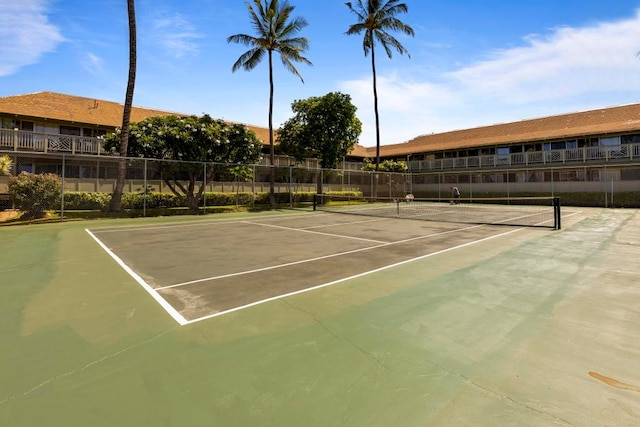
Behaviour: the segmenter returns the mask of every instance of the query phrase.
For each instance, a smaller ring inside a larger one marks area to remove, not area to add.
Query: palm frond
[[[303,17],[291,17],[295,8],[289,4],[287,0],[282,1],[276,0],[255,0],[246,3],[252,25],[256,35],[238,34],[227,37],[227,43],[236,43],[253,47],[248,51],[242,54],[232,66],[233,73],[241,68],[248,71],[254,69],[267,53],[276,52],[280,54],[281,60],[285,68],[303,80],[300,74],[294,65],[294,61],[309,65],[313,64],[303,55],[309,46],[309,40],[305,37],[295,35],[309,24]]]
[[[409,12],[406,3],[399,3],[399,0],[389,0],[383,3],[381,0],[356,0],[355,4],[351,2],[344,3],[358,18],[358,22],[350,26],[345,34],[349,35],[360,34],[364,32],[363,42],[362,46],[366,57],[368,55],[376,41],[380,42],[383,46],[388,57],[392,58],[392,51],[395,50],[401,54],[408,54],[407,49],[395,38],[388,33],[388,31],[398,31],[414,37],[414,30],[409,26],[396,17],[396,15]]]
[[[255,45],[256,43],[256,38],[249,35],[243,34],[237,34],[228,37],[227,40],[228,43],[233,43],[242,44],[248,46]]]
[[[380,43],[383,47],[388,57],[392,59],[392,48],[397,51],[401,54],[406,54],[410,57],[409,53],[405,47],[396,39],[388,33],[381,31],[375,31],[375,37]]]
[[[357,16],[359,22],[363,22],[367,20],[367,14],[368,16],[367,10],[362,3],[362,0],[357,0],[357,2],[355,8],[352,2],[346,2],[345,4],[350,10],[353,13]]]
[[[265,49],[255,48],[251,49],[240,56],[236,62],[232,65],[232,71],[234,72],[241,68],[249,71],[255,68],[261,61],[265,54]]]

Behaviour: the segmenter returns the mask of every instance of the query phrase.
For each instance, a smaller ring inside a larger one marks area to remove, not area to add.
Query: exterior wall
[[[9,177],[5,176],[0,176],[0,194],[6,194],[8,191],[8,187]]]

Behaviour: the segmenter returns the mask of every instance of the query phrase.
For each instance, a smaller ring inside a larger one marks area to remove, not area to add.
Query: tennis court
[[[0,425],[5,426],[340,426],[348,427],[541,426],[640,425],[640,313],[637,302],[640,297],[640,211],[629,209],[596,209],[563,207],[561,230],[536,222],[531,226],[479,224],[475,213],[461,216],[473,222],[449,222],[468,207],[440,204],[441,221],[400,218],[391,213],[391,218],[328,212],[275,211],[193,217],[84,221],[0,229],[4,251],[0,265]],[[528,216],[524,209],[508,208],[509,215]],[[379,203],[354,205],[356,209],[379,208]],[[488,222],[503,221],[485,212]]]
[[[178,323],[185,324],[209,318],[279,298],[339,283],[349,279],[487,240],[514,231],[490,224],[471,224],[434,221],[415,221],[418,202],[411,205],[411,219],[399,218],[379,206],[365,211],[360,205],[354,215],[319,212],[232,221],[139,227],[101,228],[86,231],[163,306]],[[506,211],[507,219],[528,217],[532,214],[512,209]],[[463,207],[445,206],[446,213],[438,209],[440,220]],[[488,217],[491,223],[498,212],[506,207],[500,206]],[[428,214],[433,215],[434,207],[426,207]],[[481,205],[476,211],[487,209]]]

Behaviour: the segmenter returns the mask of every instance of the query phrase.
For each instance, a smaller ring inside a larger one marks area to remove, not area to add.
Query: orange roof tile
[[[422,135],[402,143],[381,146],[381,156],[386,157],[405,156],[409,154],[528,142],[637,131],[640,130],[640,104],[628,105],[546,117],[428,135]],[[0,97],[0,113],[20,116],[110,127],[121,126],[123,105],[115,102],[49,92],[38,92],[30,94]],[[131,121],[140,121],[152,116],[173,115],[185,116],[186,114],[133,106]],[[356,157],[375,157],[375,147],[364,147],[357,144],[349,155]],[[269,140],[268,128],[251,125],[245,125],[251,130],[267,145]]]
[[[51,92],[38,92],[36,93],[4,97],[0,97],[0,113],[33,118],[74,123],[81,125],[94,125],[114,128],[122,125],[123,104],[114,102]],[[182,116],[188,116],[188,114],[153,109],[133,106],[131,114],[131,122],[138,122],[150,117],[171,115]],[[245,125],[251,130],[267,145],[269,141],[269,132],[267,128],[251,125]]]
[[[640,104],[627,105],[519,121],[515,122],[420,136],[403,143],[381,146],[381,156],[402,156],[415,153],[435,152],[445,150],[501,145],[539,141],[576,138],[589,136],[640,131]],[[367,148],[367,154],[375,156],[375,148]]]

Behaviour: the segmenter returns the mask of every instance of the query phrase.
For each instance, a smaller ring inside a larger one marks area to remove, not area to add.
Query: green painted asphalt
[[[0,292],[0,426],[454,426],[640,425],[640,365],[640,321],[639,296],[640,214],[634,210],[591,210],[564,221],[562,231],[525,230],[336,285],[182,327],[178,326],[83,230],[96,222],[1,227]],[[129,220],[103,222],[111,225],[143,223]]]

